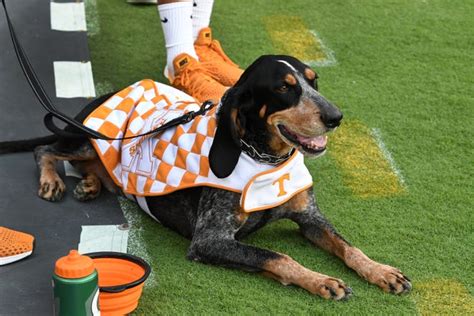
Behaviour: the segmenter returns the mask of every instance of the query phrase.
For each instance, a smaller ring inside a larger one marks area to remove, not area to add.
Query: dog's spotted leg
[[[34,155],[40,174],[40,187],[38,193],[39,196],[44,199],[50,201],[57,201],[62,198],[66,188],[64,182],[59,176],[56,170],[56,162],[62,160],[72,161],[73,160],[90,160],[96,158],[97,156],[90,143],[86,140],[85,142],[75,143],[71,141],[67,143],[60,142],[50,145],[40,146],[35,148]]]
[[[298,224],[303,235],[319,247],[341,258],[346,264],[369,282],[377,285],[385,291],[395,294],[400,294],[410,291],[412,286],[410,280],[396,268],[376,262],[368,257],[359,249],[349,244],[343,237],[338,234],[330,223],[325,218],[316,205],[313,192],[310,190],[301,194],[293,201],[291,201],[285,206],[294,210],[290,213],[290,217]]]
[[[204,187],[198,207],[198,216],[191,244],[187,255],[188,259],[207,263],[236,268],[252,272],[261,272],[285,284],[294,284],[325,298],[338,300],[346,298],[351,294],[351,290],[342,281],[307,269],[286,255],[244,244],[234,239],[235,234],[247,220],[234,211],[239,205],[240,196],[236,193]]]
[[[100,194],[101,188],[101,182],[97,175],[93,173],[89,173],[76,185],[74,192],[74,196],[77,200],[81,201],[85,201],[89,200],[94,199]]]
[[[283,254],[247,245],[232,239],[221,239],[209,236],[206,237],[197,235],[193,240],[192,244],[188,252],[188,259],[206,263],[219,265],[227,267],[236,268],[251,272],[261,272],[267,276],[277,280],[285,285],[293,284],[303,288],[312,293],[327,299],[339,300],[348,298],[353,291],[341,280],[309,270],[288,256]]]

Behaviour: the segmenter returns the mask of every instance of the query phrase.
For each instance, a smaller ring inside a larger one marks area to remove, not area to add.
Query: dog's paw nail
[[[45,183],[47,184],[43,184],[40,188],[40,195],[42,195],[46,194],[49,190],[49,184]]]
[[[353,290],[349,287],[348,287],[344,289],[345,294],[349,296],[353,294]]]
[[[412,287],[411,283],[410,282],[406,282],[402,284],[404,292],[408,292],[411,291]]]
[[[397,290],[396,287],[391,283],[389,283],[388,285],[389,287],[389,291],[394,294],[398,291]]]

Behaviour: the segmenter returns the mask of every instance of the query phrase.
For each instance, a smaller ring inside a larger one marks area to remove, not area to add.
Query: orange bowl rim
[[[139,285],[145,281],[148,277],[151,272],[151,268],[149,264],[143,259],[133,255],[125,253],[117,252],[96,252],[92,253],[83,254],[93,259],[108,258],[118,259],[125,260],[132,262],[138,265],[144,269],[144,275],[138,279],[134,281],[125,284],[110,286],[105,286],[99,287],[100,292],[114,293],[118,293],[134,287]]]

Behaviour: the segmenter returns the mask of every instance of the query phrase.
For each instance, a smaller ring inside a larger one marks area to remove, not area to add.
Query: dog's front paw
[[[99,196],[101,188],[101,184],[99,179],[96,177],[92,176],[88,176],[80,181],[75,188],[74,192],[73,193],[75,198],[80,201],[85,201],[94,199]]]
[[[41,177],[40,181],[40,185],[38,193],[39,197],[48,201],[52,201],[52,202],[61,200],[64,194],[66,187],[62,179],[57,176],[53,176],[49,177]]]
[[[326,278],[316,280],[314,284],[315,286],[311,292],[320,296],[326,299],[341,300],[345,300],[349,298],[352,294],[352,289],[346,285],[342,280],[334,278],[328,277],[324,277]]]
[[[410,291],[412,287],[410,279],[404,275],[401,271],[393,267],[384,264],[376,263],[376,265],[372,268],[368,277],[368,281],[372,283],[377,285],[385,291],[394,294],[399,294],[406,293]]]

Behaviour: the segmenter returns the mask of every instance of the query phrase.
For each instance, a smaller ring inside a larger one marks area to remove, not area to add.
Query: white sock
[[[193,4],[190,0],[189,2],[178,2],[160,5],[158,5],[158,10],[164,35],[165,43],[167,54],[167,67],[170,74],[174,77],[174,71],[173,62],[176,56],[182,53],[186,53],[195,58],[198,59],[197,55],[193,46],[194,42],[192,30],[192,21],[191,17],[192,13]]]
[[[201,29],[209,26],[214,0],[193,0],[192,20],[193,28],[193,34],[194,40],[196,40]]]

